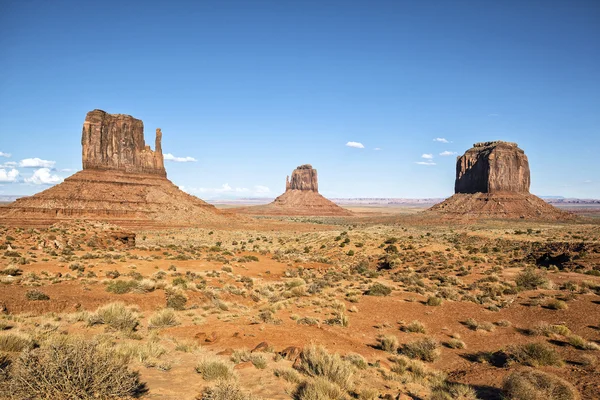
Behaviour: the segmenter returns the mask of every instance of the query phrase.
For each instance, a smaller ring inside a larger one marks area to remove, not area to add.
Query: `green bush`
[[[33,301],[45,301],[50,299],[50,297],[44,293],[36,289],[31,289],[33,290],[28,290],[25,295],[28,300]]]
[[[106,289],[109,292],[117,294],[123,294],[128,293],[134,290],[138,287],[138,282],[134,280],[126,281],[120,280],[116,280],[108,283]]]
[[[208,381],[217,380],[227,380],[232,379],[234,375],[232,367],[227,363],[217,358],[205,357],[199,361],[195,368],[196,372],[202,375],[203,379]]]
[[[402,346],[401,353],[412,359],[417,359],[428,362],[432,362],[436,360],[440,357],[441,353],[439,348],[440,346],[436,340],[432,338],[426,338],[407,343]]]
[[[137,314],[122,303],[118,302],[114,302],[98,308],[96,312],[88,317],[88,325],[104,324],[115,330],[126,331],[134,331],[137,327],[139,323]]]
[[[365,293],[366,295],[375,296],[387,296],[392,292],[391,288],[380,283],[374,283]]]
[[[545,366],[563,366],[563,361],[559,353],[554,348],[547,344],[542,342],[538,342],[536,343],[531,343],[513,346],[508,349],[508,355],[513,362],[534,367]]]
[[[539,288],[548,285],[549,281],[542,272],[536,270],[535,268],[530,267],[527,268],[516,276],[515,281],[516,285],[520,288],[526,290],[531,290]]]

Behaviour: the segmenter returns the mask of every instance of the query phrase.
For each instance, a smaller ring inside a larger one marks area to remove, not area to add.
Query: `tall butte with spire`
[[[200,199],[184,192],[167,179],[161,143],[162,133],[160,129],[156,130],[155,151],[145,144],[143,122],[129,115],[108,113],[101,110],[94,110],[87,113],[83,126],[81,141],[83,170],[67,178],[61,183],[33,196],[21,198],[8,206],[0,208],[0,222],[19,226],[46,226],[61,220],[84,219],[105,221],[128,227],[177,226],[199,225],[222,222],[231,218]]]
[[[476,218],[547,219],[557,220],[574,218],[573,216],[552,206],[529,192],[530,186],[530,171],[527,157],[522,149],[515,143],[499,141],[477,143],[463,155],[457,158],[456,168],[455,195],[432,207],[427,211],[450,217],[467,218],[472,217]]]
[[[339,206],[318,193],[318,181],[317,170],[313,168],[310,164],[304,164],[296,168],[291,175],[286,177],[286,191],[278,197],[270,204],[258,206],[236,209],[237,212],[259,215],[290,215],[313,216],[349,216],[354,214],[352,212]]]

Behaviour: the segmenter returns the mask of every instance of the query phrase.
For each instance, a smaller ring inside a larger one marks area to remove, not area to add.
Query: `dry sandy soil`
[[[253,398],[274,399],[382,398],[423,399],[501,399],[506,376],[533,368],[566,380],[583,399],[600,399],[600,219],[568,222],[488,221],[461,223],[442,223],[420,218],[419,208],[353,207],[354,217],[256,217],[240,226],[137,231],[135,248],[112,238],[111,233],[121,229],[110,225],[78,221],[45,229],[0,228],[0,373],[0,395],[9,398],[14,388],[9,381],[22,357],[46,349],[56,336],[81,337],[126,360],[129,369],[139,372],[146,389],[139,396],[149,399]],[[119,325],[102,318],[103,306],[116,302],[137,324]],[[242,393],[227,388],[230,397],[217,397],[206,388],[225,388],[228,381]],[[15,337],[24,339],[22,346],[10,346]],[[327,350],[317,357],[320,346]]]

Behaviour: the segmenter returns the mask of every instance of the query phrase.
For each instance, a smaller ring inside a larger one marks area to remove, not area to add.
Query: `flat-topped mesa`
[[[117,170],[134,173],[152,174],[166,177],[164,162],[161,145],[162,133],[160,129],[156,129],[155,151],[151,150],[150,146],[145,144],[143,122],[129,115],[119,114],[109,114],[104,111],[96,109],[87,114],[83,125],[82,138],[82,155],[83,169],[110,170]]]
[[[318,183],[317,170],[312,168],[311,164],[306,164],[298,167],[293,171],[291,177],[291,181],[289,176],[286,177],[286,191],[293,190],[309,191],[318,192]]]
[[[529,193],[530,183],[530,171],[527,157],[522,149],[515,143],[500,141],[478,142],[462,156],[457,158],[455,188],[455,193],[487,193],[504,192]]]

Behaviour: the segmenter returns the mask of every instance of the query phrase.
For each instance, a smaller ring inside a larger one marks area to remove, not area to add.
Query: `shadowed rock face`
[[[286,177],[286,191],[293,190],[309,191],[318,192],[318,183],[317,170],[312,168],[311,164],[306,164],[298,167],[294,170],[291,177]]]
[[[88,113],[84,122],[82,134],[82,153],[83,169],[118,170],[127,172],[151,174],[166,177],[161,144],[162,134],[159,128],[156,132],[155,151],[145,144],[143,122],[131,116],[122,114],[109,114],[101,110],[95,110]]]
[[[466,151],[464,155],[457,158],[456,170],[455,193],[487,193],[504,192],[529,193],[530,183],[530,171],[527,157],[516,143],[496,141],[473,144],[474,147]]]

